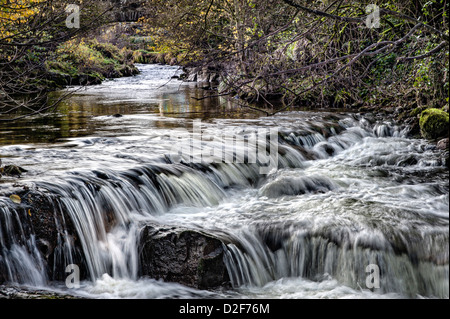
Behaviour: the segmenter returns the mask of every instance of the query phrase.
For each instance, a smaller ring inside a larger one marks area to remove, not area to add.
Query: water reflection
[[[73,95],[59,104],[58,108],[53,112],[42,115],[38,115],[11,122],[0,122],[0,145],[28,144],[41,143],[54,143],[63,141],[68,138],[87,136],[106,131],[110,134],[114,133],[106,127],[105,121],[97,121],[96,116],[123,116],[135,114],[154,114],[162,117],[183,118],[191,119],[198,118],[205,120],[216,118],[254,118],[262,115],[247,109],[243,109],[224,98],[220,97],[202,98],[213,93],[211,89],[211,84],[201,83],[188,83],[173,79],[171,81],[172,76],[181,73],[178,67],[155,65],[140,65],[141,74],[131,77],[108,80],[100,85],[83,88],[75,87],[67,89],[73,91]],[[155,126],[162,128],[168,128],[173,127],[173,123],[169,121],[156,121]],[[61,96],[64,92],[53,92],[51,98],[50,103]]]

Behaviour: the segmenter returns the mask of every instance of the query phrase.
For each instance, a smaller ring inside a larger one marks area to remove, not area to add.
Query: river
[[[35,243],[13,235],[22,226],[10,221],[20,215],[8,196],[0,196],[0,270],[10,286],[40,289],[89,298],[449,298],[449,172],[442,162],[442,153],[426,140],[408,138],[408,127],[375,117],[347,111],[300,111],[284,112],[268,117],[236,106],[221,97],[199,99],[209,93],[209,84],[185,83],[171,77],[181,73],[177,67],[154,65],[139,65],[142,74],[132,77],[109,80],[100,85],[83,88],[70,88],[74,94],[51,115],[22,120],[0,128],[0,155],[4,163],[17,165],[29,171],[18,178],[5,176],[0,180],[1,194],[20,186],[36,187],[55,196],[75,226],[82,243],[88,275],[76,289],[68,289],[63,282],[49,281]],[[139,276],[138,258],[140,225],[145,221],[200,230],[228,242],[224,259],[231,284],[226,288],[203,290]],[[113,226],[105,225],[101,217],[105,206],[115,221]],[[70,259],[70,250],[62,257]]]

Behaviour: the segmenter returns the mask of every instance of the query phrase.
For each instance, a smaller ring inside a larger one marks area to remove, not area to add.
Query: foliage
[[[134,26],[114,25],[115,31],[99,29],[96,35],[98,42],[79,40],[90,30],[105,22],[101,18],[105,1],[84,0],[77,2],[83,7],[81,20],[84,24],[80,30],[69,30],[64,26],[66,1],[57,0],[2,0],[0,7],[0,94],[14,104],[13,94],[39,93],[48,89],[48,71],[69,75],[75,72],[89,72],[108,77],[122,73],[120,69],[128,66],[129,61],[169,63],[203,67],[220,74],[219,95],[239,96],[249,102],[263,101],[272,108],[270,114],[299,105],[319,107],[359,107],[363,105],[391,106],[400,105],[410,109],[426,107],[443,108],[449,102],[448,67],[448,0],[413,1],[407,0],[393,1],[367,0],[355,2],[342,1],[266,0],[145,0],[146,15]],[[378,5],[380,16],[379,27],[368,25],[368,5]],[[285,106],[278,108],[269,101],[273,98],[281,99]],[[136,52],[126,51],[128,46]]]
[[[108,11],[102,2],[91,0],[71,1],[80,6],[80,28],[68,28],[65,23],[68,16],[66,9],[67,2],[60,0],[0,0],[0,114],[7,115],[5,119],[3,116],[0,120],[12,120],[18,117],[38,114],[55,105],[46,105],[49,88],[49,79],[52,75],[47,72],[46,63],[55,58],[56,51],[60,43],[83,35],[93,28],[104,22]]]
[[[263,100],[272,96],[281,96],[288,107],[296,104],[335,107],[348,107],[366,104],[401,104],[407,102],[412,107],[448,103],[448,4],[446,0],[419,1],[362,1],[358,2],[282,0],[228,0],[224,1],[206,0],[196,1],[190,0],[174,1],[151,0],[147,2],[149,13],[143,23],[154,39],[153,51],[170,52],[184,65],[198,64],[207,65],[223,74],[220,94],[229,93],[231,97],[237,94],[250,101]],[[368,4],[379,6],[380,12],[380,28],[371,28],[366,26]]]
[[[98,42],[96,39],[90,40],[83,39],[79,40],[73,40],[67,41],[58,47],[56,51],[57,55],[56,60],[47,61],[46,66],[49,72],[59,74],[69,80],[61,83],[65,85],[70,84],[79,84],[84,75],[89,75],[94,84],[106,78],[113,78],[132,75],[138,72],[136,68],[132,65],[133,59],[133,52],[125,48],[120,49],[112,44]],[[61,82],[60,78],[56,78],[57,82]]]

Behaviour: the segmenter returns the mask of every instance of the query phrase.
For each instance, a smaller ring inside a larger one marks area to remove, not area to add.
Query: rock
[[[436,139],[440,137],[448,136],[449,124],[449,114],[446,112],[439,109],[431,108],[423,111],[421,114],[419,122],[420,127],[422,136],[427,139]]]
[[[438,141],[437,146],[438,149],[443,150],[449,149],[449,138],[444,138],[446,139],[442,139]]]
[[[395,112],[393,113],[398,114],[403,114],[401,113],[405,112],[404,108],[400,106],[400,107],[395,108]]]
[[[6,246],[0,246],[0,256],[4,255],[3,249],[9,249],[11,244],[28,242],[33,243],[35,249],[38,250],[42,257],[42,261],[47,271],[47,275],[50,280],[65,280],[66,276],[65,269],[67,262],[61,254],[66,248],[65,243],[69,242],[72,250],[73,263],[80,265],[80,278],[87,278],[87,270],[84,266],[81,243],[77,237],[75,229],[68,216],[62,216],[59,205],[55,204],[55,198],[43,193],[36,189],[30,189],[24,186],[23,190],[15,190],[14,194],[21,198],[20,204],[13,203],[12,209],[16,210],[18,214],[21,218],[14,221],[12,228],[13,232],[7,235],[2,238],[0,232],[0,239]],[[0,284],[10,279],[5,277],[3,260],[0,257]],[[0,196],[10,197],[11,193],[0,194]],[[4,222],[0,214],[0,226]]]
[[[206,74],[202,72],[203,73],[199,73],[197,78],[197,82],[208,82],[209,80],[209,74],[206,73]]]
[[[203,67],[185,67],[183,71],[187,74],[182,78],[186,81],[189,82],[215,82],[219,80],[220,79],[220,75],[219,71],[215,68],[210,66],[205,66]]]
[[[0,299],[41,299],[85,299],[84,297],[71,295],[67,294],[57,291],[52,291],[30,287],[23,286],[5,285],[0,285]]]
[[[226,285],[229,281],[227,270],[223,260],[224,256],[223,244],[219,239],[195,230],[187,229],[179,227],[161,228],[161,226],[150,225],[146,225],[141,232],[140,259],[140,266],[142,275],[157,279],[163,279],[164,281],[180,283],[190,287],[201,289],[205,289],[218,287]]]
[[[209,80],[209,70],[207,66],[205,66],[201,68],[201,69],[198,73],[197,83],[198,82],[208,82]]]
[[[189,76],[188,76],[186,81],[189,82],[196,82],[197,80],[197,73],[190,73]]]
[[[408,136],[415,136],[420,137],[420,128],[419,124],[416,120],[410,124],[410,130],[408,134],[410,135]],[[409,124],[408,122],[407,124]]]
[[[219,74],[215,73],[211,73],[209,76],[209,82],[214,82],[218,81],[219,77]]]
[[[27,170],[15,165],[7,165],[2,168],[0,168],[0,173],[11,176],[21,176],[22,173],[27,172]]]
[[[20,197],[20,203],[5,201],[11,211],[17,212],[17,218],[13,219],[13,224],[9,227],[10,233],[0,233],[0,256],[4,256],[14,244],[30,243],[32,250],[38,252],[41,257],[40,261],[46,270],[47,278],[52,281],[64,281],[67,276],[65,270],[68,262],[78,265],[80,269],[80,280],[89,279],[89,272],[81,242],[73,222],[61,205],[57,196],[51,195],[34,188],[24,188],[14,189],[14,193],[9,192],[0,195],[7,198],[13,194]],[[172,282],[180,283],[193,288],[206,289],[224,286],[229,284],[228,272],[224,260],[224,243],[217,238],[199,231],[180,227],[170,227],[146,224],[141,231],[141,238],[139,248],[139,263],[140,275]],[[7,270],[8,259],[0,258],[0,284],[10,281]],[[2,214],[0,214],[0,225],[7,224]]]

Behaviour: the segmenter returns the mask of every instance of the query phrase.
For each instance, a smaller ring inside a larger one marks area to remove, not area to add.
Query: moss
[[[421,106],[422,107],[417,107],[413,109],[410,113],[411,118],[412,117],[415,117],[423,112],[427,107]]]
[[[133,52],[127,48],[120,49],[111,44],[105,43],[99,43],[96,39],[87,41],[81,41],[75,45],[74,43],[65,43],[60,46],[57,60],[46,62],[46,68],[48,72],[48,86],[58,88],[70,85],[100,84],[106,78],[114,78],[134,75],[139,73],[138,69],[132,64],[133,60]]]
[[[423,111],[420,118],[419,122],[421,133],[424,138],[431,139],[436,139],[440,137],[448,136],[449,124],[449,114],[446,112],[439,109],[431,108]]]
[[[86,44],[90,47],[89,48],[98,52],[104,57],[108,59],[110,59],[121,62],[124,62],[124,56],[120,49],[113,45],[109,43],[100,43],[96,40],[91,40]]]
[[[157,53],[148,51],[146,50],[141,49],[133,52],[132,58],[134,63],[140,63],[144,64],[155,63],[157,55]]]

